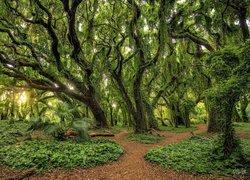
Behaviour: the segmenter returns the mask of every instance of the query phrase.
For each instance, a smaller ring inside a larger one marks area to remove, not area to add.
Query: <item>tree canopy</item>
[[[225,100],[227,96],[234,97],[230,110],[236,112],[231,116],[240,115],[247,121],[246,109],[249,101],[249,40],[249,0],[212,1],[188,0],[90,0],[86,1],[78,0],[43,1],[35,0],[12,1],[0,1],[1,10],[0,19],[0,62],[1,84],[5,89],[8,96],[27,91],[37,100],[29,103],[43,102],[44,107],[48,102],[39,99],[55,98],[70,105],[74,109],[73,118],[94,116],[98,127],[105,127],[116,124],[118,120],[125,125],[134,126],[136,132],[144,132],[151,128],[158,129],[159,121],[164,125],[166,119],[177,128],[180,123],[190,127],[190,117],[198,103],[204,103],[208,118],[208,131],[216,131],[221,130],[219,123],[221,117],[218,109],[224,109],[224,104],[219,98]],[[168,112],[165,120],[162,116],[163,110]],[[9,87],[16,87],[12,90],[7,93]],[[13,109],[10,113],[14,114],[14,97],[13,100]],[[237,105],[241,106],[240,110],[235,110]],[[213,104],[215,98],[219,105]],[[31,112],[30,117],[35,116]]]

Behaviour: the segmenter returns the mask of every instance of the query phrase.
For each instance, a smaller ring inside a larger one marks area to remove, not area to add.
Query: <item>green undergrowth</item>
[[[26,131],[27,127],[28,129],[29,124],[21,121],[16,122],[12,124],[8,121],[2,120],[0,122],[0,147],[3,146],[7,145],[14,144],[17,142],[17,137],[21,137],[21,136],[25,135]]]
[[[9,145],[0,147],[0,164],[21,170],[32,168],[38,172],[42,172],[50,170],[54,168],[70,168],[81,167],[85,168],[108,162],[117,160],[124,152],[123,148],[116,143],[115,142],[103,139],[99,139],[81,143],[77,143],[73,141],[57,141],[53,140],[49,141],[45,140],[39,140],[25,141],[19,144]]]
[[[205,132],[195,133],[196,136],[208,138],[214,138],[212,137],[218,136],[219,133],[207,132],[208,131]]]
[[[197,127],[196,126],[192,126],[189,128],[184,127],[186,126],[180,126],[177,128],[176,128],[172,126],[160,126],[160,130],[162,131],[173,132],[177,133],[190,132],[197,130]]]
[[[90,129],[90,133],[109,133],[116,134],[121,133],[119,132],[123,129],[118,127],[117,127],[113,127],[108,129],[106,128],[100,128]]]
[[[116,143],[115,142],[103,139],[98,139],[84,142],[80,143],[75,141],[67,141],[45,140],[38,139],[22,141],[21,142],[16,139],[21,138],[26,136],[27,130],[29,124],[25,122],[19,121],[15,122],[11,125],[9,121],[0,121],[0,165],[11,167],[19,170],[23,170],[27,169],[32,168],[37,172],[44,172],[56,168],[62,169],[67,168],[81,167],[85,168],[105,163],[111,161],[117,160],[124,152],[123,148]]]
[[[127,139],[131,141],[135,141],[143,144],[153,144],[158,142],[163,139],[165,138],[163,137],[162,137],[146,133],[143,133],[139,134],[133,134],[129,135]]]
[[[214,149],[215,140],[210,138],[197,138],[192,140],[191,139],[178,143],[169,145],[164,147],[160,147],[153,149],[149,151],[145,154],[145,159],[151,162],[158,164],[164,168],[173,169],[177,171],[193,172],[197,173],[206,174],[231,175],[240,175],[246,173],[250,166],[250,140],[242,139],[241,143],[247,160],[245,164],[241,164],[237,158],[237,156],[232,156],[228,159],[224,160],[215,159],[211,154],[213,147]]]
[[[246,123],[241,122],[239,123],[233,123],[234,129],[235,127],[236,132],[250,132],[250,122]]]

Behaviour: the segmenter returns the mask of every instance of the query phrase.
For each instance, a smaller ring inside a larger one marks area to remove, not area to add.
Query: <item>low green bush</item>
[[[0,164],[15,168],[22,170],[33,168],[38,172],[46,171],[55,168],[62,168],[87,167],[94,166],[105,163],[111,161],[117,160],[124,152],[123,148],[114,142],[112,141],[101,139],[80,143],[76,143],[75,141],[54,141],[38,140],[26,141],[22,143],[0,147]]]
[[[209,174],[232,175],[238,175],[246,173],[247,169],[250,168],[250,160],[248,159],[250,156],[250,140],[242,140],[242,146],[245,154],[246,160],[245,164],[241,163],[237,158],[237,156],[233,156],[228,159],[223,160],[219,160],[214,159],[211,153],[214,147],[214,139],[202,138],[196,138],[198,139],[189,140],[174,144],[169,145],[164,147],[159,147],[155,149],[148,151],[145,155],[145,159],[151,162],[158,164],[164,168],[170,168],[179,171],[193,172],[200,173]]]
[[[129,135],[127,139],[131,141],[134,141],[145,144],[153,144],[158,142],[163,139],[165,138],[163,137],[158,136],[145,133],[140,133],[142,134],[133,134]]]

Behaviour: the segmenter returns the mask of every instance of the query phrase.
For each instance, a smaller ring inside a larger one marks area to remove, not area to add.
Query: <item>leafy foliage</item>
[[[160,130],[170,132],[180,133],[187,132],[191,132],[198,129],[197,128],[196,126],[192,126],[188,128],[187,128],[184,126],[178,126],[178,128],[177,128],[170,126],[160,126]]]
[[[212,54],[208,57],[207,62],[209,65],[209,70],[211,77],[213,80],[213,87],[209,88],[207,92],[207,98],[210,108],[212,107],[216,109],[216,118],[220,127],[220,129],[223,133],[221,137],[220,144],[216,147],[214,152],[220,152],[222,147],[224,153],[224,157],[230,156],[231,154],[240,149],[239,144],[237,139],[234,135],[234,130],[232,124],[233,110],[236,103],[245,90],[249,89],[249,74],[250,70],[249,59],[249,50],[250,46],[249,42],[245,42],[245,46],[241,47],[231,48],[225,48]]]
[[[201,138],[195,138],[197,139],[192,139],[178,143],[169,145],[164,147],[160,147],[149,151],[145,154],[145,159],[151,162],[156,163],[165,168],[172,168],[178,171],[195,172],[199,173],[229,175],[239,174],[242,173],[246,173],[247,168],[250,168],[249,163],[249,158],[245,163],[240,161],[237,156],[230,156],[230,158],[222,160],[220,159],[216,159],[210,154],[214,148],[215,144],[215,139]],[[250,140],[243,140],[242,144],[245,156],[250,157],[249,155],[250,151],[249,146]]]
[[[77,143],[73,141],[61,142],[63,141],[52,141],[38,140],[26,141],[20,144],[17,144],[0,147],[0,164],[5,165],[23,170],[26,169],[33,168],[37,171],[44,171],[49,170],[53,168],[65,168],[84,167],[84,168],[101,164],[111,161],[117,160],[124,152],[124,151],[119,145],[114,142],[108,140],[100,139],[95,140],[82,143]]]
[[[90,132],[97,133],[107,133],[108,132],[114,134],[118,134],[123,128],[124,130],[124,128],[116,126],[108,129],[104,128],[94,128],[89,130]]]
[[[76,132],[78,140],[80,141],[89,140],[88,129],[93,123],[93,120],[89,118],[83,118],[80,120],[75,120],[75,121],[71,119],[68,123],[63,120],[64,121],[56,122],[44,121],[39,117],[40,118],[35,118],[31,119],[30,124],[30,128],[29,126],[28,131],[33,132],[31,131],[37,130],[41,130],[46,134],[51,136],[58,140],[65,140],[66,138],[66,133],[68,129],[72,129]]]
[[[250,132],[250,123],[234,123],[233,125],[236,131],[243,132]]]
[[[145,133],[139,133],[141,134],[137,133],[139,134],[133,134],[129,135],[127,139],[131,141],[134,141],[145,144],[153,144],[158,142],[163,139],[165,138],[163,137],[158,136]]]
[[[42,131],[46,134],[53,137],[58,140],[64,140],[66,138],[65,135],[67,129],[65,129],[67,128],[58,123],[48,122],[41,121],[43,120],[40,118],[34,118],[30,120],[30,127],[28,129],[29,132],[31,133],[36,130],[40,130]]]
[[[3,146],[7,145],[14,144],[18,141],[17,140],[16,138],[25,134],[26,130],[28,127],[28,123],[20,122],[15,122],[14,124],[10,124],[10,122],[8,121],[2,121],[4,120],[0,121],[0,147]]]

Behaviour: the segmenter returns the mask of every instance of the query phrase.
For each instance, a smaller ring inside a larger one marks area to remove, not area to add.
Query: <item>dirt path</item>
[[[29,179],[62,179],[64,180],[69,179],[73,180],[82,179],[99,179],[106,180],[104,179],[125,180],[142,180],[153,179],[151,180],[160,179],[178,179],[182,180],[195,179],[219,179],[220,177],[206,175],[206,176],[187,173],[182,173],[171,170],[165,170],[144,160],[144,155],[146,151],[155,147],[169,144],[181,141],[190,136],[191,136],[191,133],[177,133],[161,132],[160,134],[165,136],[165,139],[156,144],[140,144],[135,142],[127,141],[126,142],[126,138],[130,133],[126,131],[122,131],[122,132],[118,134],[112,139],[124,147],[125,153],[118,161],[87,169],[77,169],[61,171],[55,171],[51,173],[48,173],[42,176],[34,176]],[[206,132],[206,125],[200,124],[198,126],[198,130],[194,131],[196,133]]]

